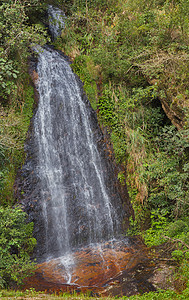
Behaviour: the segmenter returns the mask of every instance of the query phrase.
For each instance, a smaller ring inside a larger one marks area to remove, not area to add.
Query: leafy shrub
[[[189,230],[189,225],[185,222],[182,220],[179,220],[175,221],[176,222],[170,224],[167,231],[167,235],[170,237],[174,237],[179,235],[183,233],[186,234]]]
[[[178,260],[178,261],[182,259],[184,255],[183,252],[184,251],[178,250],[174,250],[171,254],[174,259]]]
[[[149,204],[155,209],[158,207],[162,209],[167,209],[169,213],[177,216],[181,216],[187,212],[188,208],[188,176],[187,159],[188,140],[187,138],[188,134],[188,130],[181,130],[178,132],[176,131],[174,126],[165,126],[162,131],[156,139],[158,145],[157,152],[153,154],[149,158],[149,163],[147,171],[149,186]]]
[[[151,227],[145,231],[143,235],[144,237],[145,243],[149,246],[159,245],[165,242],[166,241],[164,237],[167,226],[167,217],[166,219],[167,212],[162,213],[160,210],[156,210],[151,212]]]
[[[32,223],[26,223],[26,214],[22,211],[21,207],[18,206],[14,208],[7,207],[7,208],[0,207],[0,286],[6,288],[15,284],[20,284],[25,277],[27,277],[34,268],[34,264],[30,260],[30,254],[32,253],[33,249],[36,244],[36,240],[32,237],[33,225]]]

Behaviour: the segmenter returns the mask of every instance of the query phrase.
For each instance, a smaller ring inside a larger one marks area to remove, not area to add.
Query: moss
[[[26,77],[18,98],[14,102],[14,106],[8,107],[1,107],[1,114],[4,117],[0,119],[1,128],[5,128],[1,132],[0,139],[1,143],[0,150],[0,166],[1,184],[0,205],[12,205],[14,202],[14,184],[18,168],[20,168],[23,163],[25,158],[24,145],[31,118],[33,114],[34,92],[33,87],[28,84],[28,75]]]

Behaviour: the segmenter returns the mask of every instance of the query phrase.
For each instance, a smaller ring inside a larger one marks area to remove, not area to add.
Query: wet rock
[[[137,236],[119,241],[114,241],[113,245],[109,242],[76,250],[73,254],[74,260],[74,265],[71,271],[71,278],[68,284],[67,279],[66,268],[62,265],[61,258],[51,260],[38,265],[35,274],[25,282],[25,289],[33,287],[38,291],[58,292],[63,291],[71,292],[75,291],[89,294],[90,291],[93,295],[104,296],[129,296],[146,293],[152,291],[158,291],[158,289],[175,289],[173,278],[174,266],[160,261],[151,254],[149,250]]]
[[[74,265],[71,268],[71,279],[69,285],[67,282],[67,276],[65,267],[61,264],[62,259],[65,261],[65,258],[60,258],[50,260],[50,261],[39,264],[34,276],[28,279],[25,285],[25,289],[28,288],[33,287],[37,290],[60,291],[70,291],[75,290],[85,292],[91,291],[95,294],[102,295],[133,295],[140,292],[155,290],[155,287],[147,280],[153,271],[153,266],[150,261],[147,249],[141,241],[133,238],[132,240],[126,239],[121,241],[107,242],[76,250],[73,254]],[[137,277],[140,273],[142,275]]]
[[[153,273],[153,274],[149,280],[153,285],[155,287],[158,289],[170,289],[174,290],[174,285],[173,274],[175,270],[175,268],[174,266],[170,266],[164,263],[162,263],[160,262],[156,267]]]

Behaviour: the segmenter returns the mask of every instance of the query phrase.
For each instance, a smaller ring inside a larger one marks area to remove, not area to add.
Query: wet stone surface
[[[134,240],[124,239],[126,240],[111,242],[107,242],[94,246],[82,248],[72,254],[74,264],[67,265],[67,270],[65,267],[66,256],[53,259],[38,265],[35,273],[25,284],[25,290],[33,286],[37,291],[58,292],[60,291],[69,292],[73,291],[86,293],[90,292],[93,294],[104,295],[113,295],[111,296],[122,295],[131,296],[131,295],[157,290],[153,282],[154,271],[157,270],[157,266],[152,262],[148,253],[148,250],[142,242],[136,239]],[[69,279],[68,272],[71,274]]]

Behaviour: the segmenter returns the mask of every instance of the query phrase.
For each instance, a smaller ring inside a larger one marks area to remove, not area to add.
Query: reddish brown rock
[[[61,262],[61,258],[53,259],[47,262],[39,264],[35,273],[25,284],[25,288],[34,288],[38,291],[58,292],[59,291],[72,291],[74,290],[80,292],[92,291],[93,293],[104,294],[110,294],[113,286],[113,288],[118,287],[123,280],[122,275],[126,277],[129,272],[133,270],[144,261],[148,259],[147,248],[141,243],[133,244],[121,241],[123,242],[114,242],[113,248],[110,242],[105,243],[99,246],[93,247],[85,247],[73,253],[74,265],[72,269],[72,276],[70,285],[67,282],[67,275],[65,271],[64,266]],[[119,295],[119,292],[115,293]]]

